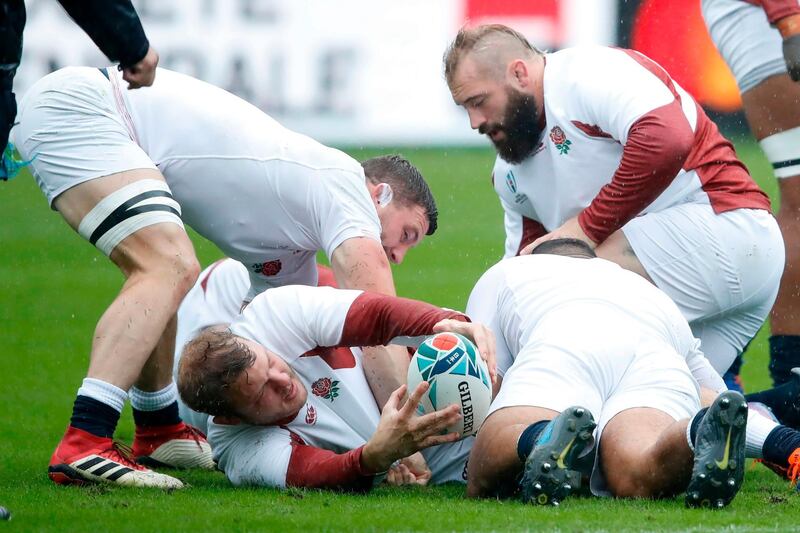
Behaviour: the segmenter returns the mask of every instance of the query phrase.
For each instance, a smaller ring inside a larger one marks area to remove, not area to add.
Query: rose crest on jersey
[[[261,274],[267,276],[272,276],[276,275],[281,271],[282,265],[280,260],[274,260],[270,261],[267,261],[263,263],[255,263],[251,265],[252,270],[257,274]]]
[[[566,136],[563,130],[558,126],[554,126],[551,130],[549,134],[550,139],[555,145],[561,155],[567,154],[570,148],[571,142]]]
[[[333,380],[328,377],[317,379],[312,385],[312,393],[317,396],[331,401],[332,403],[339,394],[338,380]]]

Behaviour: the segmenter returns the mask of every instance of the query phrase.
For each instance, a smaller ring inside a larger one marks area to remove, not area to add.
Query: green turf
[[[121,277],[106,259],[65,226],[58,215],[49,211],[32,178],[25,176],[0,186],[0,375],[0,404],[4,411],[0,419],[0,503],[15,513],[11,523],[0,523],[0,531],[75,530],[79,531],[270,530],[511,530],[540,529],[569,531],[710,530],[739,531],[796,529],[800,498],[762,466],[748,472],[745,487],[730,508],[719,512],[685,510],[680,499],[658,502],[575,499],[565,502],[560,509],[525,507],[515,502],[465,501],[460,487],[395,490],[383,487],[367,497],[312,491],[278,491],[230,488],[221,474],[193,472],[181,475],[192,487],[176,493],[97,487],[88,490],[56,487],[46,479],[46,463],[67,422],[74,394],[85,372],[93,327],[121,284]],[[455,308],[463,308],[469,290],[480,274],[502,254],[502,215],[489,181],[493,156],[489,150],[433,149],[403,151],[430,180],[441,209],[440,231],[414,251],[395,272],[398,293]],[[754,389],[767,385],[765,335],[753,342],[744,371],[746,385]],[[740,153],[756,177],[769,176],[769,167],[754,144],[740,145]],[[220,255],[212,245],[195,238],[201,263],[207,264]],[[117,437],[129,441],[133,433],[129,412],[124,413]],[[774,195],[774,181],[763,180],[769,193]]]

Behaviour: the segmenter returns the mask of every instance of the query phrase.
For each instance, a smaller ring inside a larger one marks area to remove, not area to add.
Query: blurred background
[[[460,26],[494,22],[505,23],[523,32],[536,46],[550,50],[587,43],[622,46],[640,50],[664,66],[675,79],[707,108],[729,134],[745,129],[736,112],[740,105],[736,83],[706,33],[697,0],[407,0],[401,1],[343,0],[133,0],[148,35],[162,57],[159,65],[198,77],[244,97],[289,127],[326,143],[341,146],[408,146],[487,145],[486,140],[470,131],[462,111],[453,104],[442,77],[441,54]],[[16,82],[18,95],[43,75],[62,66],[84,64],[103,66],[107,61],[75,24],[68,20],[57,3],[51,0],[29,0],[24,57]]]

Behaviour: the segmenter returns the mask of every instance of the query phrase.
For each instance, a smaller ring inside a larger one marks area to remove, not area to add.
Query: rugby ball
[[[446,433],[459,433],[462,438],[476,434],[487,415],[492,397],[492,389],[487,365],[472,342],[459,334],[451,333],[439,333],[427,339],[419,346],[411,360],[408,371],[407,382],[409,392],[413,391],[423,381],[430,383],[429,389],[423,396],[418,407],[419,414],[429,413],[453,404],[460,405],[462,417],[457,423],[447,428]]]

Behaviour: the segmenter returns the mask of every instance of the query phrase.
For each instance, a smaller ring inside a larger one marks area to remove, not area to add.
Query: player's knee
[[[180,254],[176,261],[176,291],[181,294],[181,297],[187,293],[193,286],[198,278],[201,271],[201,267],[193,251],[193,250]]]
[[[613,468],[611,475],[606,476],[609,488],[613,495],[620,498],[651,498],[656,496],[653,489],[652,476],[647,467],[643,468],[633,462],[630,462],[626,465],[618,465]]]
[[[159,284],[169,294],[180,300],[191,289],[199,276],[201,269],[190,240],[182,228],[169,224],[163,224],[144,229],[126,242],[112,254],[112,258],[129,278],[144,278]]]

